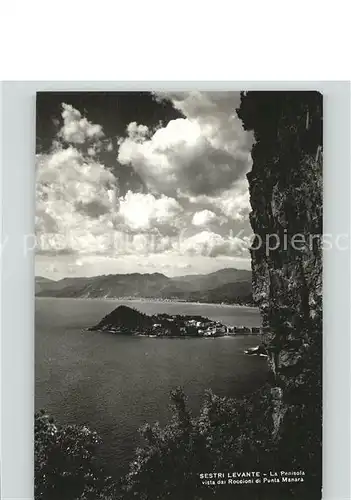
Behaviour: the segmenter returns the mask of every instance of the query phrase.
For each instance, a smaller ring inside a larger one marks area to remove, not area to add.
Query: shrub
[[[85,426],[71,425],[59,426],[45,411],[40,411],[35,416],[35,499],[40,500],[96,500],[107,488],[111,482],[110,478],[104,476],[103,471],[96,465],[96,448],[100,441],[98,435]]]

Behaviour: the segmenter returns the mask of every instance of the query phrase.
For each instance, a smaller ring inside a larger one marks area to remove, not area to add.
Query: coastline
[[[39,299],[72,300],[82,300],[99,301],[122,302],[133,302],[137,303],[146,302],[166,304],[168,303],[187,304],[199,306],[207,306],[226,307],[231,308],[231,307],[247,309],[253,309],[258,310],[258,306],[251,305],[235,304],[199,302],[185,301],[180,300],[164,299],[145,298],[115,297],[114,298],[110,297],[94,297],[96,298],[88,297],[65,297],[43,296],[36,296],[35,294],[35,299]]]
[[[136,334],[122,334],[107,330],[91,330],[91,328],[87,328],[82,331],[90,331],[88,332],[94,331],[98,333],[106,333],[110,335],[124,336],[138,338],[146,338],[169,339],[192,339],[196,338],[201,339],[215,339],[226,338],[226,339],[230,338],[235,339],[233,338],[258,337],[262,335],[259,333],[252,333],[229,335],[216,335],[212,336],[194,335],[158,335]]]

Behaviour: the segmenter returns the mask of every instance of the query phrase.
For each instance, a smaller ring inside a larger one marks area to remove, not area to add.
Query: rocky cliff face
[[[261,310],[265,327],[264,342],[269,353],[269,360],[272,372],[272,402],[273,436],[285,449],[279,456],[289,464],[312,467],[317,484],[320,471],[321,409],[322,305],[322,96],[316,92],[248,92],[242,94],[238,114],[247,130],[253,130],[256,141],[252,151],[253,167],[248,175],[252,210],[250,218],[253,231],[256,235],[251,249],[254,297]]]

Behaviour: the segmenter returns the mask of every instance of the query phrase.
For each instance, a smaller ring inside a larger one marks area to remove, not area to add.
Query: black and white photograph
[[[35,500],[320,500],[322,496],[322,438],[323,250],[339,245],[329,234],[323,234],[323,95],[316,91],[281,90],[201,91],[41,91],[36,94],[35,196],[36,200],[35,234],[25,240],[29,251],[35,251],[35,408],[34,431]]]

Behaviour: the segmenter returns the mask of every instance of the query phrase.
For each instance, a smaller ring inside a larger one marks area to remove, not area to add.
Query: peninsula
[[[169,315],[165,313],[153,315],[148,315],[128,306],[120,305],[110,313],[103,318],[99,323],[88,329],[91,331],[99,331],[116,334],[159,337],[216,337],[237,334],[259,334],[261,329],[257,328],[237,327],[223,325],[222,323],[197,315]]]

